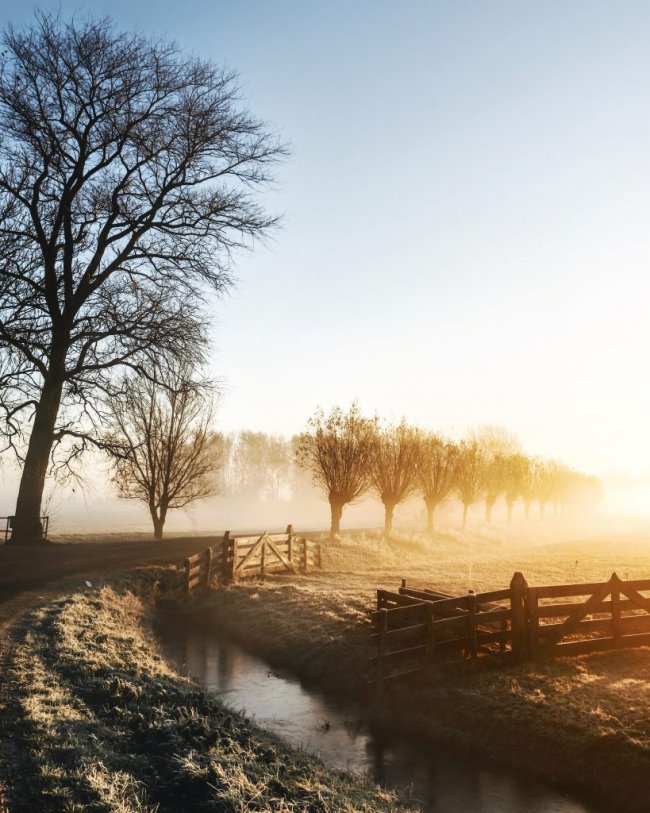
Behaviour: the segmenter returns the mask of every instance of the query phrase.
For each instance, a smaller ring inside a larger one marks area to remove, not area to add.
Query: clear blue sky
[[[270,245],[238,260],[238,287],[219,309],[216,320],[214,370],[226,381],[220,419],[224,429],[250,428],[289,434],[299,430],[317,405],[348,404],[355,396],[365,410],[455,432],[480,423],[503,423],[517,433],[528,449],[598,473],[614,468],[650,471],[650,390],[648,368],[650,345],[650,4],[646,2],[384,2],[380,0],[292,2],[63,2],[62,12],[110,13],[119,26],[171,36],[184,46],[240,71],[249,107],[276,127],[292,145],[292,158],[279,170],[277,188],[267,195],[269,208],[285,213],[283,228]],[[32,11],[15,0],[5,0],[0,13],[3,22],[29,20]]]

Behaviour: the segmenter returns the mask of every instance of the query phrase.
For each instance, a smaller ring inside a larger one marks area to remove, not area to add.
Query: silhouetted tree
[[[383,503],[385,510],[384,529],[386,533],[392,532],[394,508],[412,493],[416,487],[416,480],[419,432],[403,422],[398,425],[387,425],[377,428],[373,441],[370,465],[370,477],[373,488]]]
[[[434,532],[434,512],[437,507],[451,492],[455,486],[459,455],[458,447],[453,443],[434,433],[429,432],[422,435],[419,439],[416,472],[416,482],[425,502],[427,513],[427,532]]]
[[[466,526],[467,516],[469,507],[483,499],[485,494],[486,457],[477,441],[463,440],[459,445],[459,455],[455,486],[459,497],[463,505],[463,530]]]
[[[367,492],[371,484],[370,466],[373,453],[376,421],[362,416],[355,402],[347,413],[337,406],[327,415],[320,409],[308,422],[308,431],[299,436],[296,451],[296,458],[299,465],[311,471],[316,485],[327,492],[331,510],[331,536],[340,534],[340,522],[344,505],[356,500]]]
[[[168,510],[184,508],[191,503],[216,493],[217,482],[215,476],[223,450],[222,437],[211,430],[213,414],[212,402],[204,386],[182,375],[172,375],[167,373],[160,382],[142,377],[124,379],[120,393],[110,400],[108,430],[104,438],[104,446],[112,457],[114,468],[113,481],[121,498],[140,500],[147,505],[154,525],[154,538],[161,539]]]
[[[231,252],[267,230],[274,221],[254,202],[250,191],[269,180],[269,167],[284,151],[277,139],[239,105],[235,75],[182,52],[174,45],[116,31],[109,20],[75,19],[70,24],[41,13],[29,28],[5,31],[0,82],[0,400],[6,440],[23,461],[12,542],[29,542],[41,539],[40,512],[44,484],[53,447],[65,468],[97,437],[100,396],[110,394],[119,367],[146,374],[145,358],[154,347],[162,357],[194,363],[200,360],[205,348],[206,296],[228,287]]]

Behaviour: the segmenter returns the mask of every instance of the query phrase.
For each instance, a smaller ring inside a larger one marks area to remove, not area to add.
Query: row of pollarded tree
[[[362,415],[354,403],[347,413],[337,406],[327,416],[321,409],[309,420],[307,431],[300,436],[297,448],[298,463],[312,472],[315,483],[327,493],[331,509],[331,534],[339,534],[343,507],[372,492],[382,501],[385,511],[385,530],[391,532],[395,507],[418,492],[423,497],[427,511],[427,531],[433,531],[435,509],[454,493],[463,504],[463,528],[470,506],[485,500],[486,520],[490,523],[494,504],[501,496],[505,497],[510,522],[514,503],[521,498],[524,502],[527,517],[532,501],[539,501],[541,515],[549,502],[565,506],[579,500],[597,500],[601,494],[599,481],[557,463],[529,457],[521,451],[515,438],[500,428],[486,427],[458,442],[404,423],[389,424]]]

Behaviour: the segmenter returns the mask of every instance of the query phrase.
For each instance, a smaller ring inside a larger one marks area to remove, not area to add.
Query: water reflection
[[[458,813],[471,810],[475,813],[594,813],[596,809],[547,788],[541,784],[511,772],[484,766],[475,760],[455,755],[441,754],[403,739],[387,741],[371,731],[351,709],[346,709],[316,692],[306,689],[291,676],[279,673],[230,642],[216,638],[214,632],[176,628],[166,630],[163,640],[169,656],[183,673],[189,674],[230,707],[243,712],[260,726],[273,732],[295,747],[300,747],[319,756],[330,765],[370,776],[377,783],[399,789],[426,813]]]

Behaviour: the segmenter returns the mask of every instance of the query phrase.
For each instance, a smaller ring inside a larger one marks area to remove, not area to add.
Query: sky
[[[181,46],[240,72],[245,102],[290,144],[291,156],[278,168],[276,184],[262,196],[269,211],[282,213],[282,226],[268,242],[237,258],[235,289],[216,307],[212,369],[223,385],[218,424],[225,432],[245,428],[289,435],[301,430],[315,409],[358,400],[362,410],[455,434],[482,423],[503,424],[516,433],[529,452],[553,457],[588,472],[650,473],[650,388],[648,370],[650,338],[650,5],[646,2],[500,2],[348,0],[288,1],[219,0],[57,2],[40,6],[71,13],[111,14],[118,27],[175,38]],[[33,10],[17,0],[3,0],[0,24],[28,22]]]

